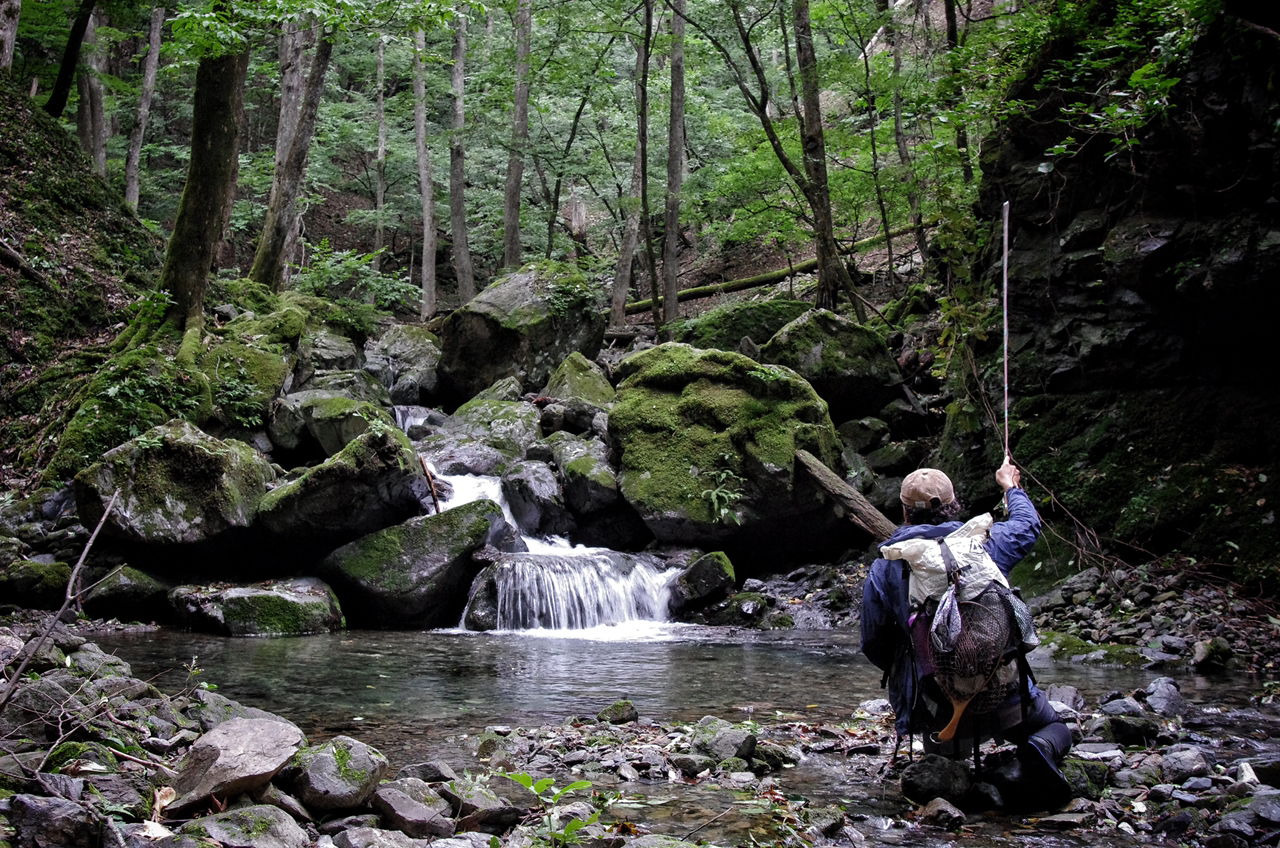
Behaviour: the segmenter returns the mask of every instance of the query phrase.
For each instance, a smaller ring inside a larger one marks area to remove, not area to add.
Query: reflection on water
[[[185,665],[193,661],[203,672],[200,679],[212,683],[227,697],[287,716],[311,733],[361,726],[392,733],[412,729],[427,739],[477,731],[492,723],[527,725],[557,722],[570,715],[592,715],[618,698],[632,698],[643,716],[662,721],[689,721],[711,713],[733,720],[767,718],[775,712],[809,714],[816,720],[840,720],[862,701],[883,696],[879,673],[857,651],[857,635],[846,631],[763,633],[649,623],[624,632],[610,627],[573,634],[357,631],[319,636],[270,639],[231,639],[165,630],[136,636],[99,637],[99,645],[132,663],[136,677],[152,678],[163,691],[178,691],[186,681]],[[1038,670],[1039,681],[1075,684],[1088,699],[1115,688],[1126,691],[1146,685],[1157,673],[1062,664]],[[1188,698],[1202,699],[1194,679],[1180,681]],[[1219,704],[1229,693],[1215,686],[1211,695]]]

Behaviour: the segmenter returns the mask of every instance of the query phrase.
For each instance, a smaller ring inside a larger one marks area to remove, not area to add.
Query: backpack
[[[909,582],[912,643],[923,676],[930,674],[954,706],[952,722],[937,735],[941,741],[952,739],[962,713],[979,714],[990,712],[1021,689],[1024,709],[1029,705],[1031,673],[1025,655],[1039,644],[1031,614],[984,547],[993,519],[989,513],[974,518],[941,539],[911,539],[881,547],[885,559],[902,560],[910,567]]]

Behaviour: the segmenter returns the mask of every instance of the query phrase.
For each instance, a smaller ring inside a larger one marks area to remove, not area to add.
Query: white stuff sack
[[[959,601],[970,601],[979,594],[993,581],[1007,588],[1008,582],[983,546],[988,537],[994,519],[988,512],[971,519],[962,526],[944,538],[959,568]],[[910,566],[909,588],[910,600],[913,607],[929,599],[940,601],[948,588],[947,572],[938,539],[911,539],[880,547],[881,555],[890,560],[905,560]]]

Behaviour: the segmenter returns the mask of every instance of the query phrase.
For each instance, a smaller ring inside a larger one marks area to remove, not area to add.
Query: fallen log
[[[870,534],[879,542],[886,541],[898,528],[857,491],[808,451],[797,450],[795,456],[814,481],[840,508],[853,523]]]

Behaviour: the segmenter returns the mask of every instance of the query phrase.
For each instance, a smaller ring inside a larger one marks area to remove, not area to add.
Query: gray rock
[[[518,526],[525,535],[542,537],[550,535],[565,536],[573,529],[575,523],[565,504],[565,500],[555,473],[544,463],[526,460],[512,465],[502,476],[502,490]]]
[[[1146,689],[1147,695],[1146,701],[1149,707],[1158,714],[1167,717],[1175,717],[1185,715],[1189,707],[1186,701],[1182,696],[1176,682],[1170,678],[1162,677],[1151,682]]]
[[[321,329],[309,333],[302,338],[298,347],[298,361],[294,371],[295,380],[294,385],[301,390],[307,388],[307,383],[319,372],[357,369],[362,365],[363,352],[357,349],[351,340],[326,329]]]
[[[239,794],[255,790],[267,784],[289,761],[306,741],[296,726],[272,720],[236,718],[223,723],[201,736],[190,749],[178,768],[178,775],[173,784],[179,796],[167,809],[176,816],[196,808],[212,797],[224,801]]]
[[[256,522],[283,542],[304,549],[344,542],[399,523],[419,513],[420,505],[415,488],[423,486],[423,473],[417,456],[407,439],[393,425],[385,429],[366,432],[319,466],[307,469],[299,478],[276,488],[262,500]]]
[[[733,589],[735,578],[734,568],[727,555],[722,552],[716,551],[699,556],[690,563],[671,585],[670,610],[673,615],[703,607],[726,597]]]
[[[449,815],[451,809],[450,804],[429,790],[426,784],[413,778],[408,778],[378,787],[371,800],[371,805],[382,817],[382,823],[415,838],[453,836],[456,826]],[[411,783],[419,784],[421,789],[415,790]]]
[[[93,527],[101,519],[111,492],[120,492],[102,533],[133,542],[159,544],[217,543],[249,527],[275,473],[268,461],[243,442],[217,440],[181,420],[157,427],[103,455],[102,459],[75,477],[76,503],[83,524]]]
[[[332,590],[318,578],[295,578],[281,581],[267,581],[244,587],[210,586],[181,586],[170,592],[169,601],[180,622],[188,629],[230,636],[270,636],[303,635],[332,632],[344,628],[342,611]]]
[[[567,507],[579,515],[589,515],[613,505],[619,498],[617,479],[608,461],[608,449],[601,440],[593,438],[579,438],[563,431],[550,434],[544,441],[550,448]]]
[[[319,746],[302,749],[281,775],[281,783],[309,807],[320,810],[340,810],[357,808],[368,800],[389,768],[388,759],[375,749],[351,737],[340,735]]]
[[[443,388],[460,398],[470,398],[501,378],[515,376],[525,392],[536,392],[544,386],[553,370],[575,350],[592,360],[602,344],[606,318],[596,292],[576,273],[562,274],[532,264],[489,285],[472,300],[447,318],[440,332],[442,354],[438,369]]]
[[[937,797],[927,803],[919,813],[921,822],[948,830],[953,830],[963,825],[966,820],[965,814],[952,804],[942,797]]]
[[[618,701],[601,711],[597,716],[597,720],[613,724],[623,724],[639,720],[639,715],[634,703],[626,699]]]
[[[511,401],[476,398],[459,407],[442,427],[443,432],[482,442],[489,445],[508,457],[521,458],[532,444],[541,437],[540,422],[540,411],[533,404],[522,401]]]
[[[99,848],[102,830],[97,818],[82,805],[65,799],[21,794],[11,797],[8,818],[14,830],[14,848]]]
[[[310,841],[305,831],[283,810],[269,805],[255,805],[204,817],[188,823],[178,829],[177,833],[201,837],[207,836],[226,848],[308,848]]]
[[[373,422],[378,421],[384,425],[394,427],[394,423],[382,406],[329,389],[317,389],[293,393],[282,397],[274,406],[268,433],[274,445],[285,450],[304,450],[310,445],[317,446],[324,456],[334,456],[348,444],[369,430]]]
[[[602,367],[575,350],[553,372],[541,393],[544,396],[560,400],[579,399],[602,408],[608,407],[613,401],[615,392]]]
[[[1190,778],[1207,775],[1211,772],[1211,767],[1203,752],[1196,748],[1188,746],[1175,746],[1163,754],[1162,771],[1164,781],[1171,784],[1180,785]]]
[[[423,328],[402,324],[394,324],[380,337],[365,343],[365,369],[390,390],[392,401],[397,404],[428,404],[436,398],[438,387],[437,367],[441,355],[437,337]]]
[[[953,803],[960,803],[970,787],[971,781],[968,771],[964,765],[936,754],[928,754],[904,768],[901,779],[902,794],[913,802],[923,804],[939,797]]]
[[[434,783],[455,780],[457,776],[454,771],[447,763],[436,761],[422,762],[403,766],[396,775],[396,779],[415,778],[427,783]]]
[[[334,848],[426,848],[429,844],[438,847],[451,840],[434,841],[429,839],[416,839],[394,830],[387,830],[371,827],[358,827],[339,832],[333,839]]]
[[[300,736],[302,731],[295,725],[282,717],[261,709],[243,705],[216,692],[197,688],[191,694],[192,705],[187,711],[190,716],[197,721],[202,731],[206,733],[216,727],[235,718],[264,720],[284,723],[294,728]]]
[[[512,549],[514,540],[499,505],[483,498],[436,515],[421,516],[358,539],[333,551],[320,565],[320,573],[338,592],[350,625],[372,627],[454,627],[461,618],[473,582],[486,564],[473,556],[489,545],[496,549]]]
[[[1145,716],[1145,710],[1137,700],[1131,697],[1126,697],[1107,702],[1101,706],[1100,711],[1103,715],[1112,716]]]

